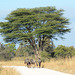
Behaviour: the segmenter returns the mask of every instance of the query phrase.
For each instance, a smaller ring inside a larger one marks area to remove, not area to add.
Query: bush
[[[52,54],[47,53],[49,52],[43,51],[41,53],[41,59],[43,62],[49,59],[50,59],[50,55]]]
[[[61,45],[60,45],[54,50],[55,54],[54,53],[55,57],[58,57],[67,58],[65,57],[70,58],[74,55],[75,51],[74,47],[72,46],[68,47]]]

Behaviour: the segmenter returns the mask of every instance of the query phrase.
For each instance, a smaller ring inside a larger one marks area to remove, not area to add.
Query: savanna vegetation
[[[43,64],[45,65],[45,61],[50,67],[45,66],[47,68],[51,68],[54,69],[53,67],[56,65],[55,64],[55,63],[59,64],[59,62],[55,62],[56,61],[58,61],[58,59],[63,59],[63,61],[66,61],[67,58],[68,60],[75,56],[75,48],[72,46],[68,47],[61,45],[60,45],[56,47],[55,46],[53,41],[54,39],[57,40],[59,36],[62,39],[64,39],[63,35],[69,33],[71,31],[69,27],[69,20],[63,16],[63,11],[65,11],[61,9],[59,10],[54,7],[41,7],[39,8],[34,8],[28,9],[24,8],[20,8],[11,12],[5,19],[7,22],[0,22],[0,32],[2,36],[3,34],[4,40],[4,41],[8,43],[9,44],[4,44],[0,43],[0,60],[13,60],[13,59],[18,61],[19,59],[16,58],[21,58],[20,60],[23,60],[28,57],[30,58],[37,59],[40,57],[43,62],[44,62]],[[19,46],[16,50],[15,45],[17,43],[19,43]],[[54,65],[52,65],[51,65],[51,61],[54,64]],[[63,66],[63,64],[67,65],[65,63],[61,63]],[[53,60],[53,61],[50,60],[54,59]],[[24,65],[23,62],[22,64]],[[56,69],[56,71],[57,70],[59,69]],[[2,62],[1,64],[3,64]],[[58,68],[60,67],[56,67]],[[54,66],[52,67],[51,66]]]
[[[0,67],[0,75],[20,75],[15,69],[9,68],[4,68]]]

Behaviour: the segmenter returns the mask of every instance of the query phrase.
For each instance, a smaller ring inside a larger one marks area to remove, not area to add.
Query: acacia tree
[[[44,44],[46,39],[49,39],[51,41],[52,38],[57,39],[56,36],[61,37],[59,38],[63,38],[62,36],[66,33],[70,31],[69,27],[68,29],[69,22],[67,18],[63,17],[63,10],[59,9],[61,10],[58,10],[54,7],[39,7],[41,8],[37,8],[27,9],[23,8],[12,11],[12,12],[4,19],[8,21],[6,22],[1,22],[0,25],[1,28],[0,31],[4,36],[5,38],[3,39],[7,42],[15,42],[19,41],[23,42],[22,41],[26,42],[32,46],[34,50],[34,53],[37,49],[37,43],[39,47],[39,50],[44,49],[42,48]]]

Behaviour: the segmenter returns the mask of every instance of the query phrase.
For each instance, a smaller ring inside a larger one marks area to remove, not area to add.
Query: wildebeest
[[[30,60],[31,66],[34,67],[35,67],[35,60],[31,59]]]
[[[38,60],[39,69],[41,66],[41,62],[42,62],[40,58]]]
[[[39,66],[40,69],[41,65],[41,61],[42,62],[40,58],[39,57],[38,61],[32,60],[34,59],[27,59],[29,58],[25,59],[24,64],[28,64],[27,65],[28,68],[33,67],[37,66],[35,67]]]
[[[30,60],[27,58],[26,60],[25,58],[24,64],[27,64],[27,67],[30,68],[31,66]]]

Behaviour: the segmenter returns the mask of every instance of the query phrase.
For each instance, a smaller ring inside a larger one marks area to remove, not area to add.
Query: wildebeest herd
[[[26,64],[28,68],[35,67],[39,67],[39,68],[43,66],[41,66],[41,62],[42,62],[40,58],[39,57],[38,61],[36,61],[32,59],[27,58],[26,60],[25,58],[24,64]]]

